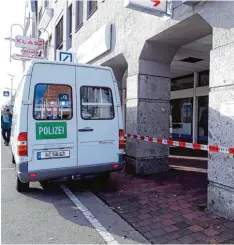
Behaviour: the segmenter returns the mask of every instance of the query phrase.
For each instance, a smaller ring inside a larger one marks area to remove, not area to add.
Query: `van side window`
[[[34,102],[33,115],[34,119],[39,120],[70,120],[72,117],[72,89],[71,87],[67,85],[47,84],[37,84],[35,88],[34,97]]]
[[[81,115],[82,119],[87,120],[110,120],[114,118],[114,108],[113,101],[112,92],[110,88],[98,87],[85,86],[81,87]]]

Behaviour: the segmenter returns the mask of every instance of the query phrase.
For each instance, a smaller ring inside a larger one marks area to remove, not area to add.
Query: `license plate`
[[[46,151],[42,152],[38,152],[37,154],[37,158],[38,160],[49,159],[65,158],[69,158],[70,156],[70,151]]]

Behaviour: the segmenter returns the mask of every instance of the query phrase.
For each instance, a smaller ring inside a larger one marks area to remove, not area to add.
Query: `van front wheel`
[[[16,188],[18,192],[25,192],[29,190],[29,183],[25,183],[21,182],[18,176],[17,177],[16,184]]]
[[[15,159],[13,153],[12,154],[12,163],[15,164]]]

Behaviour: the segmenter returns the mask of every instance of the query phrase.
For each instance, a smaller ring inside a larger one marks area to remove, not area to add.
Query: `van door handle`
[[[82,128],[84,129],[80,129],[77,131],[82,132],[90,132],[94,130],[91,128]]]

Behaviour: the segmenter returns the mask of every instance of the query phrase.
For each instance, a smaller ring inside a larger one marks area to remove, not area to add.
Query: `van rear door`
[[[76,78],[77,94],[78,106],[77,110],[78,126],[78,166],[83,166],[118,162],[119,135],[118,112],[116,109],[116,93],[113,78],[111,72],[108,70],[98,68],[80,67],[76,67]]]
[[[72,167],[77,166],[77,129],[76,98],[75,75],[75,67],[71,66],[55,64],[35,64],[32,72],[32,76],[30,86],[29,100],[34,102],[29,106],[28,117],[28,156],[31,160],[28,165],[29,171]]]

